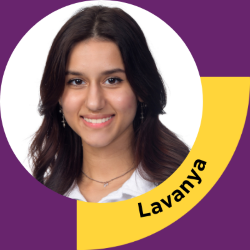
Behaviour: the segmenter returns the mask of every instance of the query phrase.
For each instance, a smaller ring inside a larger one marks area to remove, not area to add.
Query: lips
[[[90,123],[95,123],[93,124],[98,123],[102,123],[106,122],[112,118],[112,116],[109,117],[100,119],[91,119],[84,117],[83,118],[84,120]]]
[[[104,127],[109,124],[110,124],[113,119],[115,115],[84,115],[86,116],[81,116],[82,120],[83,119],[84,124],[88,126],[88,127],[95,128],[100,128]]]

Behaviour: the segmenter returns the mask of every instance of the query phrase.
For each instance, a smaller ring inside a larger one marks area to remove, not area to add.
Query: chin
[[[91,137],[93,138],[82,138],[82,141],[86,144],[92,147],[96,148],[100,148],[105,147],[112,143],[113,140],[110,138],[95,138]]]
[[[95,142],[92,141],[90,142],[85,141],[83,142],[94,148],[100,148],[108,146],[110,143],[111,142],[99,142],[101,141]]]

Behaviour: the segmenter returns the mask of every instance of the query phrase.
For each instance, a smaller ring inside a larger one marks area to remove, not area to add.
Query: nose
[[[105,105],[105,99],[103,93],[103,91],[100,85],[95,83],[93,83],[89,85],[88,90],[86,101],[86,106],[89,110],[94,112],[103,109]]]

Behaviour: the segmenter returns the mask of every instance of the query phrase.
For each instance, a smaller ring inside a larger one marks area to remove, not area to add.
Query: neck
[[[119,176],[125,173],[129,170],[136,166],[134,165],[133,142],[133,130],[130,136],[123,136],[126,138],[122,138],[122,137],[106,146],[100,148],[92,147],[88,145],[83,142],[83,166],[82,171],[88,176],[93,179],[104,182],[110,180]],[[131,174],[126,175],[130,177]],[[133,171],[129,172],[133,173]]]

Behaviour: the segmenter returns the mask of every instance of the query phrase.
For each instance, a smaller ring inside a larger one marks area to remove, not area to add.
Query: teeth
[[[86,122],[95,123],[93,124],[98,123],[103,123],[111,119],[112,117],[111,115],[110,117],[99,119],[93,119],[85,118],[84,116],[84,120],[88,121]]]

